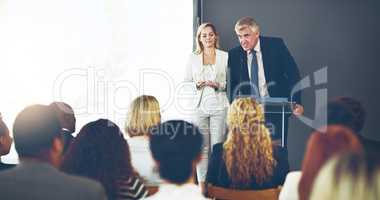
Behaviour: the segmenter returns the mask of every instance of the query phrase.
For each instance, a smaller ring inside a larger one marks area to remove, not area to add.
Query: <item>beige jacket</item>
[[[218,102],[216,106],[222,108],[228,107],[229,103],[226,94],[226,77],[228,57],[228,53],[224,51],[216,49],[216,54],[216,63],[215,63],[216,77],[214,81],[218,82],[220,86],[215,92]],[[204,99],[203,92],[204,88],[198,91],[195,86],[196,83],[201,80],[199,74],[201,73],[203,65],[202,54],[198,54],[192,53],[189,57],[186,68],[185,79],[186,82],[193,82],[196,95],[193,102],[195,104],[194,106],[200,105],[200,104]]]

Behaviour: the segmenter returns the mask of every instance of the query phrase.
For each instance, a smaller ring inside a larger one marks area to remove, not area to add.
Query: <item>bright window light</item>
[[[193,1],[163,0],[72,0],[0,0],[0,62],[1,70],[0,77],[1,85],[0,111],[3,115],[4,120],[11,129],[15,117],[19,111],[28,105],[37,103],[48,104],[53,101],[63,101],[68,103],[75,109],[77,120],[77,133],[86,122],[102,118],[107,118],[114,121],[123,129],[128,106],[132,99],[143,94],[148,94],[157,97],[161,105],[163,120],[174,118],[186,118],[184,112],[176,106],[179,102],[180,84],[183,78],[187,58],[192,49]],[[2,159],[6,162],[17,162],[17,156],[13,149],[11,154]]]

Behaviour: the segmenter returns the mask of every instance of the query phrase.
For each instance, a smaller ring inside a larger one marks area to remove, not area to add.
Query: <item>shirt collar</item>
[[[259,38],[255,47],[254,48],[255,51],[257,52],[261,52],[260,39],[261,38]]]

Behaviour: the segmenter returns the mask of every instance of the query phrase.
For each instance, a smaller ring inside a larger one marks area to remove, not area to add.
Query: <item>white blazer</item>
[[[219,88],[214,92],[217,97],[218,103],[218,108],[225,108],[229,105],[226,93],[226,78],[228,59],[228,53],[222,50],[216,49],[216,58],[215,65],[216,77],[214,81],[219,83]],[[194,100],[195,106],[199,105],[202,100],[202,95],[204,88],[200,90],[196,90],[196,82],[200,81],[199,74],[201,73],[203,65],[203,58],[202,54],[191,53],[188,60],[186,68],[185,78],[185,82],[192,82],[196,91],[196,95]]]

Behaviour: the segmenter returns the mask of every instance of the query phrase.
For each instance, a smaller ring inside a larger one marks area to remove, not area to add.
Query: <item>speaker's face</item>
[[[246,51],[251,51],[256,45],[258,41],[259,37],[259,33],[258,31],[254,32],[251,28],[247,27],[236,31],[237,36],[239,40],[239,42],[242,48]]]

